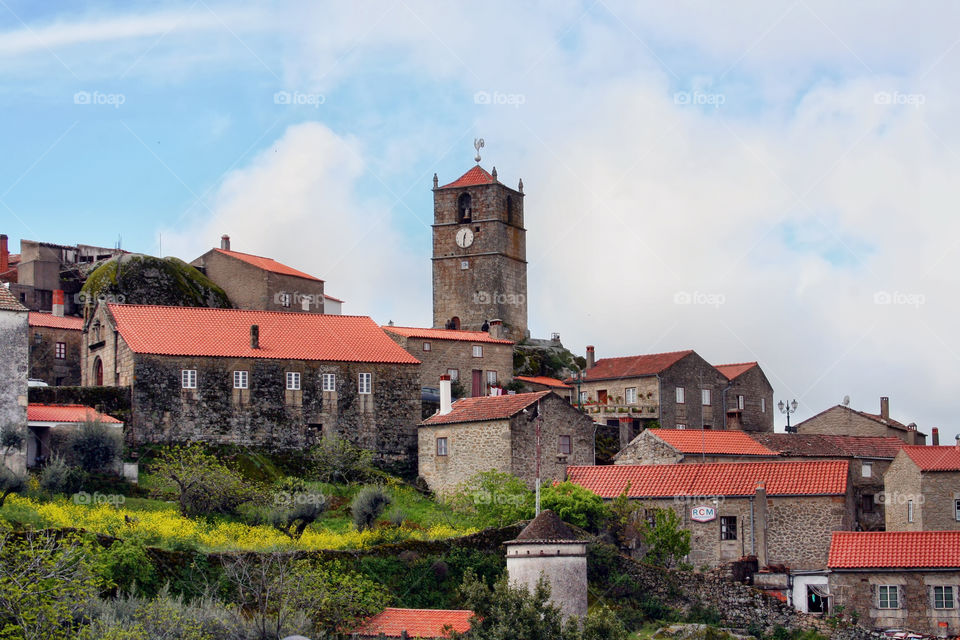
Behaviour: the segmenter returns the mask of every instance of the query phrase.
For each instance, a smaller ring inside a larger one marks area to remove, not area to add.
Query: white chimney
[[[452,412],[452,397],[451,380],[449,375],[440,375],[440,406],[439,415],[446,415]]]
[[[52,298],[52,307],[51,311],[53,316],[64,317],[64,291],[59,289],[53,291]]]
[[[231,247],[230,246],[230,239],[229,235],[224,234],[221,238],[221,249],[229,251]]]

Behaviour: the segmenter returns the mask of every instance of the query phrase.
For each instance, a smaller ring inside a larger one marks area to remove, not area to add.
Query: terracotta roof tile
[[[768,495],[843,495],[847,490],[848,461],[803,461],[799,462],[762,462],[650,465],[570,466],[567,471],[569,479],[604,498],[616,498],[630,483],[629,498],[662,498],[678,496],[740,496],[753,495],[758,481],[764,481]]]
[[[735,431],[688,429],[650,429],[651,434],[659,438],[683,454],[717,454],[767,456],[777,456],[776,452],[762,445],[743,431]]]
[[[845,532],[837,531],[833,533],[827,564],[830,569],[907,568],[960,568],[960,531],[862,532]]]
[[[491,184],[495,182],[492,175],[478,165],[470,169],[458,179],[440,187],[441,189]]]
[[[28,323],[32,327],[41,327],[62,329],[77,330],[79,331],[83,329],[83,319],[78,317],[68,316],[56,316],[51,313],[30,311]]]
[[[758,362],[749,362],[745,363],[739,363],[715,365],[715,368],[729,380],[732,380],[758,365]]]
[[[586,370],[585,380],[589,381],[607,379],[625,378],[656,375],[671,366],[684,357],[694,352],[690,350],[674,352],[623,357],[607,358],[597,360],[594,367]]]
[[[376,636],[382,633],[387,637],[400,637],[405,630],[408,638],[442,638],[448,635],[443,628],[448,625],[458,632],[464,633],[470,629],[470,618],[474,615],[472,610],[444,610],[388,608],[369,619],[352,633],[364,636]]]
[[[264,270],[284,275],[294,276],[320,282],[324,282],[321,279],[283,264],[271,258],[263,257],[229,250],[219,249],[214,250],[220,253],[235,258]]]
[[[752,433],[751,438],[784,456],[827,457],[893,458],[904,445],[904,441],[895,437],[855,436],[821,434]]]
[[[901,450],[923,471],[960,471],[960,447],[955,445],[947,446],[904,445]]]
[[[388,326],[381,327],[386,331],[400,336],[432,340],[449,340],[481,343],[514,344],[512,340],[502,339],[494,339],[487,332],[459,330]]]
[[[571,389],[571,386],[558,379],[546,376],[514,376],[514,380],[556,388]]]
[[[77,404],[38,404],[30,403],[27,411],[28,421],[43,422],[78,423],[89,420],[112,424],[122,424],[122,422],[108,415],[100,413],[88,406]]]
[[[453,403],[451,412],[444,415],[437,414],[423,421],[421,425],[434,425],[508,419],[552,392],[547,390],[539,392],[497,396],[485,396],[460,399]]]
[[[109,308],[121,336],[134,352],[151,354],[354,362],[413,364],[420,363],[382,331],[370,317],[226,309],[109,304]],[[250,347],[250,325],[259,325],[260,349]]]
[[[27,311],[27,308],[23,306],[6,286],[0,285],[0,310],[17,311]]]

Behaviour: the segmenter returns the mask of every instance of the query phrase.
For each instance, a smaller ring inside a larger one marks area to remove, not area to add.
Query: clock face
[[[459,247],[466,248],[472,245],[474,239],[474,235],[471,229],[467,228],[461,228],[456,235],[456,242]]]

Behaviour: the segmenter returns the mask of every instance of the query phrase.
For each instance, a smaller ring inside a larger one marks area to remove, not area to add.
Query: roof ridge
[[[173,305],[156,305],[136,303],[107,303],[109,307],[118,307],[129,308],[138,307],[143,308],[174,309],[208,311],[249,313],[264,314],[293,317],[315,317],[338,318],[368,318],[372,320],[372,316],[366,315],[332,314],[323,314],[307,312],[248,309],[213,307],[204,307]],[[382,328],[374,322],[376,326]]]
[[[683,353],[691,353],[695,351],[692,349],[687,349],[685,350],[671,351],[667,352],[639,354],[626,356],[611,356],[597,359],[596,362],[604,360],[631,359],[635,358],[659,356],[680,354]]]

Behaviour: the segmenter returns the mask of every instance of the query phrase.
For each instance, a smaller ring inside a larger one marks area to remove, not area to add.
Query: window
[[[630,388],[625,388],[625,400],[626,404],[631,405],[637,403],[637,389],[634,387]]]
[[[878,608],[883,609],[899,609],[898,586],[896,585],[879,585],[878,590]]]
[[[861,477],[868,478],[872,477],[872,467],[873,463],[864,461],[861,465]]]
[[[335,391],[336,387],[336,375],[331,373],[323,373],[322,376],[322,390],[328,392]]]
[[[301,374],[298,372],[286,372],[286,390],[301,390]]]
[[[447,437],[438,437],[436,440],[436,448],[437,456],[448,456]]]
[[[861,512],[866,513],[873,513],[875,510],[875,496],[872,494],[863,494],[861,497]]]
[[[764,413],[765,413],[765,398],[761,398],[761,412]]]
[[[458,381],[459,377],[459,370],[457,369],[448,369],[447,374],[450,378],[451,382],[453,382]]]
[[[702,406],[711,406],[711,389],[702,389]]]
[[[721,540],[737,540],[737,516],[720,516],[720,534]]]
[[[686,426],[687,425],[678,423],[675,426],[676,429],[686,429]]]
[[[588,401],[588,392],[582,390],[579,395],[579,400],[580,404],[586,404]],[[958,519],[960,519],[960,502],[958,502]]]
[[[431,351],[432,347],[430,342],[423,342],[422,349],[425,353]]]
[[[291,304],[291,296],[288,292],[279,293],[277,297],[279,301],[281,306],[289,308]]]
[[[480,345],[473,345],[472,350],[472,356],[476,358],[483,358],[483,347]]]
[[[181,383],[183,389],[197,389],[197,370],[181,370]]]
[[[64,342],[57,342],[55,346],[55,359],[66,359],[66,346]]]
[[[233,376],[233,387],[236,389],[248,389],[248,371],[234,371]]]
[[[487,371],[486,375],[487,385],[490,386],[497,386],[497,371]]]
[[[467,193],[462,193],[458,198],[458,222],[463,223],[472,221],[472,215],[471,196]]]
[[[358,381],[358,393],[366,395],[371,394],[372,384],[372,373],[360,373]]]
[[[571,452],[571,436],[567,435],[560,435],[558,443],[558,452],[563,455],[569,455]]]
[[[955,609],[955,604],[953,586],[933,586],[934,604],[934,609]]]
[[[914,522],[914,505],[913,500],[907,500],[907,521],[910,523]]]
[[[960,522],[960,500],[955,500],[955,519]]]
[[[469,268],[469,262],[468,260],[464,260],[462,261],[461,262],[461,267],[460,265],[461,270],[468,270]]]
[[[685,389],[682,387],[676,387],[676,404],[684,404],[684,397]]]
[[[40,332],[35,332],[35,337],[34,335],[36,345],[40,345],[42,342],[42,336]]]
[[[737,397],[738,407],[739,411],[744,409],[745,400],[744,402],[744,397],[743,395],[739,395]]]

